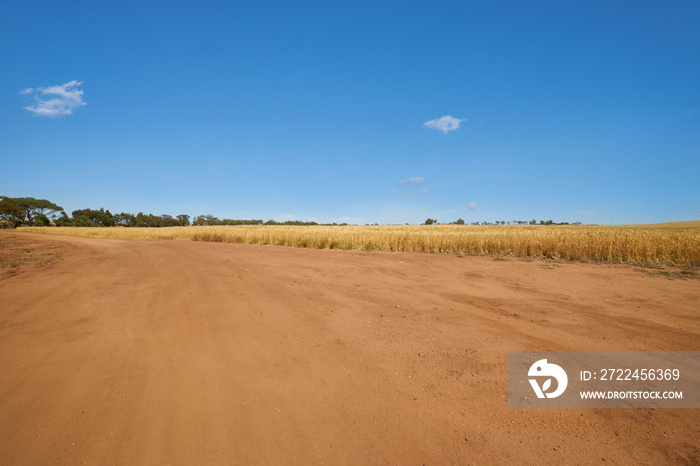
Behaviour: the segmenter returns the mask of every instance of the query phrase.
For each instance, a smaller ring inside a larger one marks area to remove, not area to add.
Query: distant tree
[[[179,215],[177,215],[178,223],[179,221],[180,226],[189,226],[190,224],[190,217],[189,215],[181,214]]]
[[[79,215],[77,216],[73,215],[73,223],[75,226],[82,227],[90,227],[95,225],[84,215]]]
[[[453,224],[464,225],[465,223],[465,221],[461,218],[459,218],[459,219],[452,223],[455,223]]]
[[[61,217],[57,218],[55,221],[56,226],[73,226],[74,224],[74,220],[68,217],[65,212],[61,212]]]
[[[225,225],[263,225],[263,220],[259,219],[253,219],[249,220],[243,219],[222,219],[218,224]]]
[[[35,226],[49,226],[51,222],[45,214],[40,213],[36,213],[34,216],[34,221],[32,225]]]
[[[147,222],[148,218],[147,216],[142,213],[144,212],[140,212],[135,215],[133,220],[134,222],[134,226],[137,227],[144,227],[148,226],[146,222]]]
[[[162,217],[151,214],[146,215],[145,224],[148,227],[160,227],[164,226],[164,222]]]
[[[6,224],[16,226],[20,225],[25,217],[25,212],[18,206],[8,198],[4,198],[0,203],[0,219],[4,220]]]
[[[55,213],[63,211],[63,208],[45,199],[36,199],[31,197],[21,198],[11,198],[2,196],[1,199],[9,201],[19,207],[23,212],[23,220],[30,224],[34,222],[35,218],[35,214],[54,215]]]
[[[220,223],[220,220],[216,217],[212,215],[199,215],[193,220],[192,224],[200,226],[205,225],[216,225]]]
[[[101,214],[100,223],[104,226],[109,226],[107,227],[115,226],[115,222],[114,217],[110,212],[109,210],[102,212],[102,209],[100,209]]]
[[[122,212],[113,216],[115,225],[119,226],[130,227],[135,226],[135,217],[133,214]]]
[[[175,219],[171,216],[166,214],[163,214],[162,216],[161,214],[162,226],[165,227],[179,226],[179,221]]]
[[[151,214],[145,214],[142,212],[140,212],[134,216],[133,221],[133,226],[140,227],[160,227],[164,226],[164,221],[162,217]]]
[[[86,209],[80,209],[72,212],[73,219],[77,220],[80,217],[85,217],[88,221],[87,225],[85,223],[82,219],[78,222],[79,226],[103,226],[107,227],[115,225],[115,220],[113,215],[107,209],[105,212],[104,208],[100,208],[100,210]]]
[[[437,224],[437,219],[428,218],[424,223],[426,225],[430,225]]]

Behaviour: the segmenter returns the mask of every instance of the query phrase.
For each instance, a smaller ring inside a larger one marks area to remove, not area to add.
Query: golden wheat
[[[288,246],[315,248],[462,254],[469,255],[493,255],[524,256],[574,260],[652,265],[659,264],[686,266],[700,266],[700,227],[677,228],[642,226],[468,226],[447,225],[427,226],[276,226],[254,225],[250,226],[219,226],[152,228],[134,228],[22,227],[20,231],[101,238],[126,239],[171,239]]]

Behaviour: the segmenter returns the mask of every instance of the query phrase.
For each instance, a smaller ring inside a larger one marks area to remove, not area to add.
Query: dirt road
[[[648,463],[696,463],[700,460],[700,417],[696,409],[508,409],[507,404],[507,352],[521,350],[700,350],[700,280],[670,280],[630,266],[562,263],[451,256],[334,251],[196,242],[98,240],[1,232],[0,248],[32,244],[25,249],[54,251],[57,260],[40,267],[25,266],[21,273],[3,275],[0,284],[0,455],[3,463],[129,464],[363,464]]]

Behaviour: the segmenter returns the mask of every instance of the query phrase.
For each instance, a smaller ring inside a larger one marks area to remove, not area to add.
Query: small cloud
[[[459,128],[461,122],[466,121],[466,119],[455,118],[449,115],[447,115],[436,119],[424,122],[424,126],[429,128],[436,129],[446,135],[449,131],[453,131]]]
[[[428,189],[424,188],[420,188],[419,191],[423,193],[427,193],[426,194],[430,192]]]
[[[55,117],[63,115],[68,115],[72,114],[74,109],[87,104],[83,101],[83,91],[78,88],[83,82],[74,80],[62,85],[34,88],[28,88],[21,91],[20,94],[32,94],[37,103],[32,106],[24,107],[24,109],[33,113],[37,116]]]
[[[424,182],[424,177],[410,177],[410,178],[403,180],[402,180],[398,183],[402,184],[420,184]]]
[[[478,206],[477,202],[470,202],[467,206],[468,209],[472,210],[476,210]]]

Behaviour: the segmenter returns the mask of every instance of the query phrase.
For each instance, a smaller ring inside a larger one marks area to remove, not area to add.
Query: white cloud
[[[432,120],[426,121],[423,125],[429,128],[436,129],[446,135],[449,131],[453,131],[459,128],[461,122],[466,121],[466,119],[455,118],[449,115]]]
[[[402,184],[420,184],[424,182],[424,177],[410,177],[410,178],[403,180],[402,180],[398,183]]]
[[[476,210],[478,206],[477,202],[470,202],[467,206],[468,209],[472,210]]]
[[[420,188],[419,191],[423,193],[427,193],[426,194],[430,192],[428,189],[424,188]]]
[[[83,91],[78,88],[83,82],[74,80],[62,85],[57,85],[45,87],[34,88],[28,88],[21,91],[20,94],[29,94],[33,95],[36,101],[35,105],[23,108],[39,116],[55,117],[72,114],[74,109],[87,104],[83,100]]]

